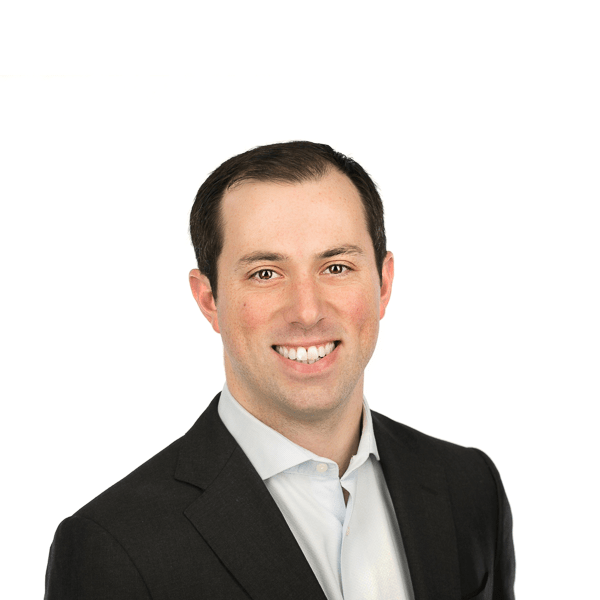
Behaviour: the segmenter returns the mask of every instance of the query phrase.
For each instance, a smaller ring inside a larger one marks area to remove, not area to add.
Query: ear
[[[201,273],[197,268],[190,271],[189,280],[192,293],[202,313],[211,324],[216,333],[220,333],[217,310],[210,283],[207,277]]]
[[[380,320],[385,315],[385,311],[391,296],[392,286],[394,275],[394,259],[392,253],[388,251],[384,260],[382,268],[382,274],[380,294]]]

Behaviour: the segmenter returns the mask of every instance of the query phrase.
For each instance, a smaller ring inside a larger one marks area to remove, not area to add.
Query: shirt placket
[[[342,531],[339,566],[340,572],[340,578],[343,597],[346,598],[348,586],[351,586],[351,582],[345,581],[344,572],[345,572],[344,565],[345,558],[351,550],[353,545],[360,542],[357,537],[357,532],[353,530],[352,517],[354,510],[357,497],[357,480],[358,468],[351,473],[344,477],[340,480],[341,488],[346,489],[349,494]]]

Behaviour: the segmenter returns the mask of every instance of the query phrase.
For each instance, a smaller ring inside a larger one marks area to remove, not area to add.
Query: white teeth
[[[294,348],[282,346],[275,346],[275,350],[280,354],[286,358],[300,362],[304,364],[312,364],[332,352],[336,347],[334,342],[330,342],[321,346],[300,347]]]

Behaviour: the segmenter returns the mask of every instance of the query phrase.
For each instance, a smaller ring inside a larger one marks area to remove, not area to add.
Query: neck
[[[362,421],[363,402],[362,393],[362,380],[347,400],[316,418],[313,412],[309,418],[290,410],[286,411],[276,410],[271,404],[254,400],[251,395],[247,394],[232,381],[228,380],[228,387],[234,398],[255,417],[296,444],[318,455],[333,461],[338,465],[340,478],[348,468],[351,459],[357,452],[360,440]]]
[[[339,477],[343,476],[349,465],[351,458],[357,453],[361,434],[363,404],[361,395],[360,402],[353,402],[338,418],[308,425],[296,422],[286,424],[280,420],[276,425],[267,424],[293,442],[319,456],[330,459],[338,465]]]

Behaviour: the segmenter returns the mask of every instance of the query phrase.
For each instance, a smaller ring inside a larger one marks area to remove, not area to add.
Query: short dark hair
[[[293,141],[257,147],[229,159],[210,174],[197,193],[190,215],[190,233],[199,269],[209,280],[215,300],[217,296],[217,262],[223,247],[223,227],[220,206],[224,193],[238,183],[249,180],[265,182],[298,183],[320,179],[335,168],[350,179],[358,191],[363,204],[368,230],[373,243],[377,267],[381,281],[383,264],[386,254],[386,242],[383,205],[375,183],[363,168],[354,160],[334,150],[328,145],[303,141]]]

